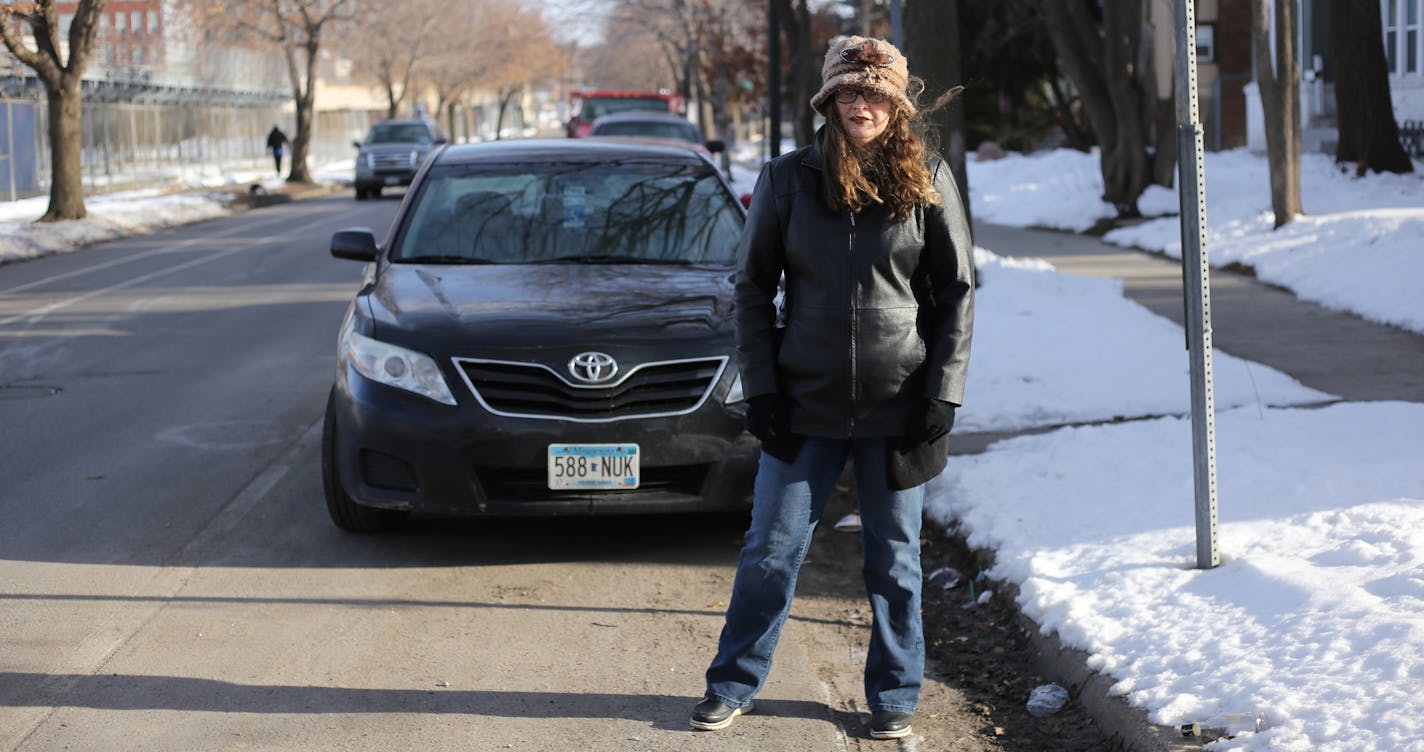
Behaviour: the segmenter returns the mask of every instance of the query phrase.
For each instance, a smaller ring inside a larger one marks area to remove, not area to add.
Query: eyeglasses
[[[867,104],[880,104],[887,101],[887,95],[879,91],[844,88],[837,90],[835,95],[836,101],[842,104],[850,104],[854,102],[857,97],[862,97]]]

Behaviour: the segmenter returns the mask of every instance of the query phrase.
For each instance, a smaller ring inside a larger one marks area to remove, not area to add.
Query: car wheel
[[[366,189],[357,187],[355,190],[355,198],[359,201],[367,199],[368,194]]]
[[[370,195],[374,198],[381,198],[381,187],[378,186],[370,189]]]
[[[357,533],[369,533],[393,531],[403,526],[409,515],[406,511],[382,509],[360,505],[345,492],[336,465],[336,441],[335,388],[329,396],[325,415],[322,444],[322,475],[327,509],[334,524],[345,531]]]

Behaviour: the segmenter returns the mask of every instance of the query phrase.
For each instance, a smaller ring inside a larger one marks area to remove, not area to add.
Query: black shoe
[[[693,729],[705,731],[718,730],[730,726],[735,718],[739,715],[751,713],[754,705],[750,703],[742,707],[734,707],[726,704],[718,699],[708,698],[695,705],[690,722]]]
[[[908,736],[911,732],[912,713],[884,710],[872,711],[869,730],[869,734],[872,739],[894,739]]]

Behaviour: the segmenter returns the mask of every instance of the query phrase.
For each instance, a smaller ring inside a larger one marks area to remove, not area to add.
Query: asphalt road
[[[302,201],[0,268],[0,750],[692,750],[836,750],[861,748],[859,672],[866,633],[862,595],[842,582],[858,561],[833,561],[838,579],[807,572],[759,711],[724,732],[697,735],[685,727],[720,626],[744,519],[691,517],[542,521],[418,520],[396,536],[353,536],[334,529],[323,508],[319,468],[320,418],[333,374],[336,329],[363,266],[329,257],[326,243],[333,229],[366,224],[382,232],[398,206],[394,199],[357,203],[343,196]],[[953,699],[938,685],[927,688],[921,716],[931,726]]]

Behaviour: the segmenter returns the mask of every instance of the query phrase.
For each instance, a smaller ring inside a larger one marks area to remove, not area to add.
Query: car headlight
[[[421,395],[440,403],[453,406],[457,404],[434,359],[427,355],[373,339],[352,331],[347,334],[344,350],[348,361],[364,378]]]
[[[414,167],[419,164],[420,152],[416,150],[410,152],[409,162],[410,166]]]
[[[732,404],[745,401],[742,383],[739,372],[737,372],[730,387],[724,400],[724,404]]]

